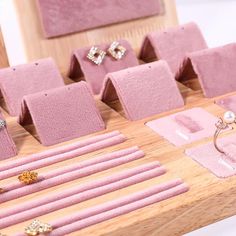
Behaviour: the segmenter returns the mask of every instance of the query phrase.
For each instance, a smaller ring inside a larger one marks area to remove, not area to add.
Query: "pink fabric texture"
[[[7,126],[0,128],[0,160],[3,160],[17,155],[17,150],[14,142],[8,131]],[[0,110],[0,120],[5,121],[5,120]]]
[[[216,101],[216,104],[220,106],[226,110],[229,110],[234,112],[235,114],[236,112],[236,97],[235,95],[233,96],[227,97]]]
[[[43,205],[39,205],[26,211],[16,214],[10,216],[0,220],[0,229],[2,229],[18,223],[26,221],[39,216],[47,214],[54,211],[74,205],[93,198],[127,187],[150,179],[161,175],[165,173],[165,169],[162,167],[156,166],[155,162],[152,169],[148,165],[148,170],[146,170],[146,165],[135,168],[136,172],[134,173],[134,169],[131,169],[122,173],[119,177],[118,180],[109,184],[101,186],[98,188],[91,189],[59,200]],[[136,171],[139,170],[139,172]]]
[[[32,200],[13,207],[11,207],[0,212],[0,217],[1,219],[12,215],[15,214],[29,210],[39,206],[45,205],[49,203],[55,202],[62,199],[87,191],[93,189],[118,181],[121,179],[124,179],[136,174],[140,173],[140,169],[142,169],[142,171],[146,171],[151,170],[155,168],[159,168],[160,167],[160,163],[156,161],[154,162],[139,166],[131,169],[127,171],[124,171],[120,173],[108,176],[98,180],[87,183],[68,189],[67,189],[59,194],[58,193],[54,194],[49,194],[46,199],[45,197],[41,198]]]
[[[187,53],[196,51],[207,48],[207,45],[201,32],[197,25],[193,23],[186,24],[167,29],[160,32],[156,32],[150,33],[145,37],[140,54],[140,58],[145,61],[149,61],[154,59],[154,58],[166,60],[172,71],[178,80],[181,73],[181,68]]]
[[[218,118],[199,107],[197,108],[190,109],[181,112],[148,122],[147,121],[146,125],[173,144],[179,146],[187,144],[207,137],[211,137],[214,133],[216,128],[215,124],[218,120]]]
[[[64,1],[50,0],[38,0],[38,6],[41,18],[44,31],[46,37],[53,37],[67,34],[107,25],[144,17],[158,14],[162,12],[162,6],[160,0],[150,0],[146,2],[142,0],[101,0],[97,1],[89,0],[84,1],[82,0],[68,0]]]
[[[98,150],[121,143],[125,141],[125,137],[121,134],[115,136],[108,139],[102,140],[85,146],[74,150],[63,153],[61,153],[47,157],[48,158],[40,158],[36,160],[32,160],[32,162],[29,162],[15,167],[10,169],[5,170],[0,172],[0,180],[15,176],[21,173],[25,170],[34,170],[60,162],[80,156],[84,154],[92,152]],[[27,159],[30,160],[31,158]],[[91,163],[91,160],[90,162],[87,163]]]
[[[210,98],[226,94],[227,93],[236,91],[236,83],[234,78],[236,77],[236,43],[232,43],[227,45],[215,48],[207,49],[192,53],[188,54],[188,57],[185,62],[185,69],[192,70],[194,71],[198,78],[205,96]]]
[[[0,203],[8,201],[36,192],[52,187],[71,181],[103,171],[112,168],[141,158],[144,157],[144,153],[140,150],[133,153],[116,158],[116,157],[110,160],[89,166],[82,168],[78,170],[71,171],[61,175],[53,177],[49,179],[44,179],[40,181],[30,185],[20,187],[7,192],[2,193],[0,196]],[[114,153],[112,154],[110,155],[114,155]]]
[[[197,147],[191,148],[186,150],[186,154],[192,158],[194,160],[207,169],[215,175],[220,178],[226,178],[232,176],[236,174],[236,135],[231,135],[224,138],[219,139],[219,146],[226,154],[226,155],[219,152],[215,149],[213,142]]]
[[[76,138],[99,131],[104,130],[105,126],[99,111],[96,106],[92,93],[85,82],[81,82],[62,87],[25,96],[22,103],[22,109],[19,118],[19,123],[23,126],[33,123],[42,144],[47,146],[70,140]]]
[[[63,236],[90,226],[113,218],[118,216],[123,215],[147,206],[187,192],[190,188],[180,179],[176,179],[165,183],[156,185],[152,187],[118,199],[86,209],[82,211],[69,216],[66,216],[49,223],[55,229],[48,236]],[[19,233],[14,236],[24,236],[24,233]]]
[[[54,88],[64,86],[63,78],[62,78],[56,65],[52,58],[46,58],[28,64],[24,64],[13,67],[5,68],[0,70],[0,88],[1,92],[6,104],[8,111],[11,116],[18,116],[20,112],[21,103],[23,96],[31,94],[45,90]]]
[[[86,57],[91,47],[88,47],[75,50],[72,54],[70,66],[69,70],[68,75],[71,79],[77,80],[83,77],[90,85],[94,93],[95,94],[99,94],[105,77],[107,73],[112,72],[118,71],[130,67],[137,66],[139,63],[135,53],[128,41],[124,40],[117,40],[121,45],[126,48],[126,52],[124,56],[123,56],[121,60],[116,60],[107,54],[103,60],[102,64],[98,65],[95,64]],[[102,50],[106,52],[109,48],[110,44],[102,44],[97,46]]]
[[[117,142],[120,143],[125,141],[125,137],[118,131],[115,131],[107,133],[103,134],[94,136],[90,138],[87,138],[83,140],[70,144],[47,150],[43,152],[38,153],[23,157],[19,159],[6,162],[0,166],[0,176],[2,171],[9,170],[15,167],[23,165],[32,162],[47,158],[72,151],[76,149],[82,148],[87,150],[81,154],[78,155],[81,155],[87,153],[89,145],[95,144],[100,142],[101,141],[109,140],[115,136],[118,136],[122,138]],[[95,147],[100,149],[104,148],[103,144],[99,147]],[[91,152],[96,150],[98,149],[92,149],[88,151]]]
[[[161,60],[161,61],[146,64],[111,73],[107,75],[102,92],[102,100],[106,103],[119,99],[127,118],[131,120],[138,120],[173,109],[184,106],[184,102],[173,76],[166,62]]]

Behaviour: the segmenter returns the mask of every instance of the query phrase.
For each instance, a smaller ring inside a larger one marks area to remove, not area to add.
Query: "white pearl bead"
[[[226,113],[225,111],[224,117],[223,117],[225,122],[228,124],[231,124],[235,122],[236,121],[236,117],[235,113],[231,111],[227,111]]]

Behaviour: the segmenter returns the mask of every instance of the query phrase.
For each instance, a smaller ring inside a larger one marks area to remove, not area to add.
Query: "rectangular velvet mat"
[[[227,110],[234,111],[232,112],[236,113],[236,96],[234,95],[235,96],[230,96],[222,99],[216,100],[215,103],[224,109]]]
[[[236,134],[232,135],[219,139],[219,147],[227,154],[222,154],[215,149],[213,142],[207,143],[207,144],[192,148],[186,150],[185,153],[190,157],[197,162],[202,166],[207,169],[215,175],[220,178],[224,178],[232,176],[236,174]]]
[[[139,0],[101,0],[97,1],[89,0],[62,0],[39,0],[37,1],[43,27],[44,33],[47,38],[64,35],[89,29],[130,20],[149,16],[158,14],[162,12],[162,5],[160,0],[151,0],[147,1]]]
[[[180,146],[208,137],[213,136],[215,129],[215,123],[217,122],[218,118],[199,107],[187,110],[165,117],[155,120],[146,123],[147,126],[176,146]]]

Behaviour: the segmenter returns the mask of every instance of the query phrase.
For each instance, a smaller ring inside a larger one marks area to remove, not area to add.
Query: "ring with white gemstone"
[[[214,136],[214,145],[217,151],[223,154],[225,154],[225,152],[219,148],[217,141],[218,137],[221,132],[222,131],[226,129],[231,127],[232,124],[236,124],[236,115],[235,113],[231,111],[227,111],[226,113],[225,111],[223,118],[220,118],[216,124],[215,124],[217,129],[216,130]]]

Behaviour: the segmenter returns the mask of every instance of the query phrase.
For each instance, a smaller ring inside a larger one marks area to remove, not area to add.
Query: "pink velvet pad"
[[[236,112],[236,96],[229,96],[231,97],[227,97],[216,101],[215,103],[220,106],[226,110],[229,110],[234,112],[235,114]]]
[[[158,168],[160,167],[160,163],[157,161],[140,166],[131,169],[127,171],[126,170],[120,173],[116,173],[107,177],[94,181],[93,181],[73,187],[74,188],[67,189],[59,194],[58,193],[54,194],[48,194],[46,199],[45,197],[41,198],[32,200],[13,207],[11,207],[0,212],[0,218],[3,218],[29,210],[39,206],[45,205],[49,203],[55,202],[86,191],[93,189],[98,188],[102,186],[107,185],[113,182],[119,181],[120,179],[124,179],[136,174],[141,173],[140,170],[145,171],[151,170],[154,168]]]
[[[218,118],[201,108],[195,108],[187,110],[182,112],[176,113],[172,115],[148,122],[145,124],[157,133],[162,136],[174,145],[179,146],[187,144],[204,138],[213,136],[216,128],[215,124],[218,120]]]
[[[184,106],[184,102],[173,76],[166,62],[161,60],[161,61],[146,64],[112,73],[107,75],[102,92],[102,100],[106,103],[119,99],[127,118],[131,120],[138,120],[173,109]]]
[[[0,160],[3,160],[17,155],[17,150],[14,142],[8,131],[7,127],[3,127],[1,128],[0,129]],[[0,120],[6,121],[5,120],[0,110]]]
[[[121,143],[125,141],[125,137],[121,134],[116,136],[115,136],[108,139],[102,140],[91,144],[68,152],[50,156],[51,157],[35,160],[31,162],[17,166],[13,168],[6,170],[0,172],[0,180],[15,176],[19,174],[25,170],[34,170],[60,162],[80,156],[84,154],[92,152],[98,150]]]
[[[66,141],[99,131],[104,130],[105,126],[99,111],[96,106],[92,93],[85,82],[81,82],[62,87],[25,96],[22,103],[22,109],[19,118],[19,123],[23,126],[33,123],[37,132],[39,139],[43,145],[52,145]]]
[[[47,58],[36,61],[32,63],[20,65],[13,67],[5,68],[0,70],[0,89],[3,97],[6,103],[7,108],[10,115],[14,116],[18,116],[20,112],[21,103],[23,96],[49,89],[64,86],[63,78],[62,78],[56,65],[52,58]]]
[[[160,0],[149,0],[148,2],[141,0],[101,0],[97,1],[89,0],[84,1],[82,0],[68,0],[64,1],[52,0],[38,0],[38,6],[41,18],[45,36],[49,38],[49,37],[53,37],[67,34],[82,31],[107,25],[144,17],[159,14],[162,12],[162,6]]]
[[[236,135],[231,135],[224,138],[219,139],[219,147],[227,154],[222,154],[216,150],[213,144],[213,142],[193,148],[189,149],[186,150],[186,154],[201,165],[210,171],[215,175],[220,178],[224,178],[232,176],[236,174]]]
[[[72,54],[68,76],[72,79],[77,80],[82,78],[80,77],[84,77],[85,79],[90,85],[95,95],[99,93],[103,84],[104,79],[107,73],[112,72],[118,71],[130,67],[137,66],[139,63],[134,51],[128,41],[124,40],[118,40],[122,46],[126,48],[126,52],[124,56],[123,56],[121,60],[116,60],[110,56],[106,56],[103,61],[102,64],[98,65],[95,64],[86,57],[91,47],[82,48],[75,50]],[[102,50],[106,52],[109,48],[110,44],[102,44],[97,46]]]
[[[148,165],[148,170],[146,170],[146,165],[141,166],[137,168],[135,168],[136,170],[135,174],[133,173],[134,169],[131,169],[122,173],[117,181],[113,182],[109,184],[100,186],[100,187],[88,190],[78,194],[72,195],[66,198],[43,205],[39,205],[26,211],[16,214],[10,216],[5,218],[1,219],[0,224],[0,229],[2,229],[18,223],[26,221],[39,216],[47,214],[54,211],[74,205],[82,202],[111,192],[116,191],[141,182],[157,177],[165,173],[165,168],[154,165],[152,169]],[[129,173],[132,172],[132,174]]]
[[[149,33],[145,38],[141,49],[140,58],[145,61],[149,61],[155,58],[160,59],[166,60],[172,71],[178,80],[178,78],[181,72],[182,65],[187,53],[196,51],[207,48],[207,45],[201,32],[197,25],[194,23],[187,23],[189,24],[182,25],[158,32]]]
[[[236,43],[232,43],[227,45],[215,48],[207,49],[192,53],[188,54],[188,57],[185,62],[185,68],[191,68],[197,76],[203,90],[204,95],[209,98],[225,94],[231,92],[236,91],[236,80],[234,79],[236,76]]]
[[[43,159],[49,158],[49,157],[67,153],[74,150],[79,149],[84,150],[79,154],[76,155],[80,155],[100,149],[101,149],[108,146],[107,145],[111,146],[125,141],[125,137],[118,131],[114,131],[112,132],[111,132],[99,135],[79,141],[76,142],[71,144],[65,145],[38,153],[23,157],[19,159],[6,162],[0,166],[0,176],[2,171],[13,169],[14,167],[21,166],[25,164],[37,161]],[[115,137],[116,135],[119,139],[115,142],[113,142],[117,140],[112,138],[117,138]],[[104,141],[108,141],[108,143],[106,142],[101,142]],[[92,146],[93,144],[93,148],[91,148]]]
[[[144,153],[140,150],[133,153],[116,158],[114,157],[113,159],[103,162],[82,168],[78,170],[71,171],[51,178],[49,179],[43,179],[36,183],[29,185],[24,186],[26,185],[17,186],[17,188],[10,191],[4,192],[0,195],[0,203],[1,203],[15,199],[36,192],[52,187],[71,181],[91,175],[111,168],[124,164],[128,163],[132,161],[137,160],[143,157],[144,157]],[[12,187],[7,185],[6,189],[12,189]],[[111,155],[115,155],[112,152]]]

